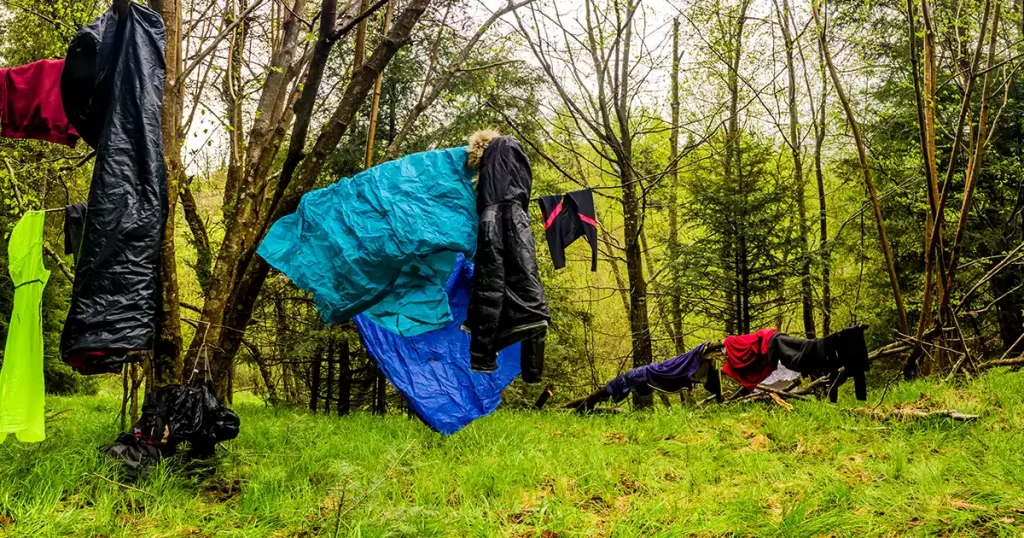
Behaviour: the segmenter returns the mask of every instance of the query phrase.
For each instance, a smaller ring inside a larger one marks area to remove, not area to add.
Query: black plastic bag
[[[147,395],[142,408],[142,415],[133,428],[133,433],[122,433],[113,445],[104,448],[105,453],[122,461],[129,476],[138,476],[141,466],[151,465],[160,458],[175,455],[180,444],[187,443],[189,448],[185,456],[189,459],[203,459],[213,456],[217,443],[237,438],[240,427],[240,421],[236,414],[225,406],[216,396],[212,382],[207,382],[200,387],[194,388],[178,385],[167,386]],[[140,448],[140,444],[149,446],[160,453],[154,460],[152,451]]]
[[[130,351],[151,350],[159,308],[159,254],[167,213],[167,185],[161,129],[161,111],[166,72],[164,56],[166,37],[160,15],[134,2],[124,18],[111,9],[94,22],[80,29],[69,48],[61,83],[66,113],[77,131],[97,150],[89,196],[83,243],[77,265],[71,306],[61,339],[61,352],[65,360],[83,374],[117,371]]]
[[[153,466],[164,456],[157,447],[149,444],[139,437],[128,433],[122,433],[117,438],[114,444],[102,447],[101,451],[109,457],[119,460],[127,478],[134,480],[140,477],[144,477]]]

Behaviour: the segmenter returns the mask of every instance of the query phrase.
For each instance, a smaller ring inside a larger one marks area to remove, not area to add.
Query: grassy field
[[[256,403],[237,405],[243,432],[220,456],[215,470],[185,469],[169,460],[131,489],[103,479],[119,480],[114,467],[96,449],[116,435],[118,402],[114,396],[49,398],[49,440],[37,445],[22,445],[9,438],[0,448],[0,536],[335,536],[391,536],[851,536],[1021,536],[1024,524],[1024,374],[995,372],[957,387],[924,381],[892,386],[880,410],[898,403],[979,413],[982,419],[970,424],[939,418],[883,421],[849,412],[856,403],[847,391],[838,405],[796,401],[793,412],[766,402],[581,417],[560,412],[499,411],[446,440],[405,416],[316,417],[292,410],[268,408]],[[870,405],[882,394],[875,390]]]

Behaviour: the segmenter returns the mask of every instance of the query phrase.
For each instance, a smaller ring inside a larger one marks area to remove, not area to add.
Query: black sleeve
[[[480,218],[473,284],[466,324],[471,330],[472,339],[470,347],[471,357],[474,364],[484,364],[494,362],[497,351],[494,346],[504,299],[505,281],[503,251],[504,251],[501,213],[505,207],[498,205],[493,205],[486,208]]]

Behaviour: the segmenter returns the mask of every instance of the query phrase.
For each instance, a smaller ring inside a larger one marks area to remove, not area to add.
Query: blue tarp
[[[353,177],[304,195],[296,212],[275,222],[257,253],[301,288],[312,293],[322,319],[328,323],[341,323],[360,313],[399,335],[413,336],[450,325],[452,318],[444,286],[456,263],[456,253],[465,253],[471,260],[475,252],[478,221],[473,182],[474,171],[466,166],[466,147],[415,154],[371,168]]]
[[[377,324],[368,315],[357,315],[354,320],[368,350],[375,359],[389,381],[404,395],[415,412],[428,426],[446,435],[453,434],[474,420],[494,411],[501,401],[501,393],[520,373],[520,345],[516,344],[500,352],[498,359],[498,370],[492,373],[477,373],[470,370],[469,351],[470,335],[460,329],[467,312],[472,282],[473,266],[460,254],[457,258],[455,267],[445,284],[452,320],[444,328],[412,337],[404,337]]]

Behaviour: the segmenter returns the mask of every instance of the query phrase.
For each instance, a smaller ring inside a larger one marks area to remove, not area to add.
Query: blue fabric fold
[[[460,329],[467,313],[473,275],[473,264],[466,261],[465,255],[459,254],[455,260],[455,266],[444,285],[452,320],[441,329],[414,336],[403,336],[382,326],[367,314],[356,315],[354,320],[366,347],[392,385],[405,397],[418,417],[431,428],[447,436],[458,431],[474,420],[493,412],[501,402],[501,392],[520,374],[520,345],[516,344],[501,351],[498,357],[498,369],[491,373],[471,372],[469,351],[470,335]]]

